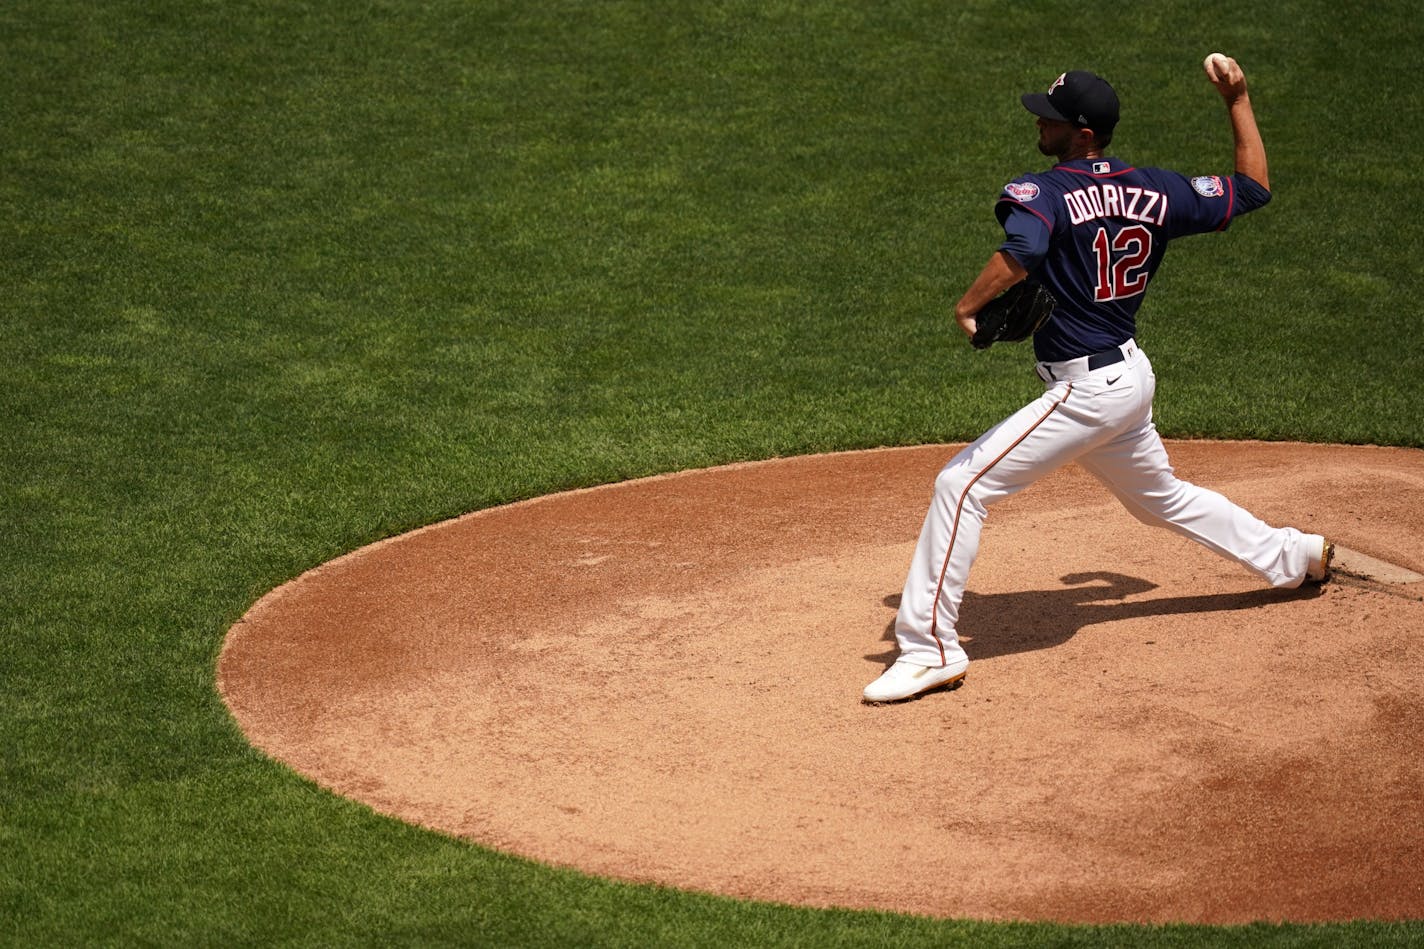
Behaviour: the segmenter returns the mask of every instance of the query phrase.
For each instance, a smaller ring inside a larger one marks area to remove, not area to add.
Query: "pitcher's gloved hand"
[[[975,315],[976,327],[971,343],[975,349],[985,349],[997,342],[1017,342],[1028,338],[1049,318],[1057,302],[1051,292],[1039,282],[1029,278],[1015,284],[987,304]]]

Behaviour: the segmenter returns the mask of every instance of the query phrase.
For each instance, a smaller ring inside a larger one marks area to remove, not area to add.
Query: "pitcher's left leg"
[[[1000,423],[953,458],[939,473],[904,588],[895,626],[900,659],[863,693],[867,701],[896,701],[959,678],[969,662],[954,631],[969,571],[977,554],[983,522],[989,505],[1013,494],[1075,457],[1081,450],[1086,424],[1061,409],[1072,396],[1073,386],[1064,383],[1048,390],[1043,396]]]

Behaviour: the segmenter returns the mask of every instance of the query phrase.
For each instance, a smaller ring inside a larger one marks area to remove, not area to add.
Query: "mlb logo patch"
[[[1035,199],[1040,192],[1039,186],[1030,182],[1013,182],[1005,186],[1004,191],[1010,197],[1019,202],[1029,202]]]
[[[1093,163],[1092,170],[1094,174],[1108,174],[1111,170],[1111,166],[1109,162],[1103,161]]]
[[[1191,179],[1192,186],[1199,194],[1205,197],[1221,197],[1225,192],[1223,182],[1219,176],[1202,176]]]

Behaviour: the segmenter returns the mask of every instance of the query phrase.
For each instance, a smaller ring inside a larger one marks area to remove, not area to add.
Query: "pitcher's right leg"
[[[1293,588],[1308,580],[1321,580],[1329,570],[1328,546],[1323,536],[1303,533],[1293,527],[1272,527],[1219,493],[1177,478],[1159,436],[1149,419],[1144,425],[1079,458],[1080,465],[1099,478],[1137,519],[1149,525],[1165,527],[1237,562],[1275,587]]]

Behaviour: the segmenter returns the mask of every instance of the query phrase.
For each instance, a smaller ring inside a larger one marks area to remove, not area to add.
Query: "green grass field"
[[[229,2],[12,0],[0,8],[2,426],[0,432],[0,941],[10,945],[458,944],[525,945],[1363,945],[1424,943],[1424,925],[1083,928],[989,924],[752,905],[558,872],[390,821],[324,792],[248,748],[215,693],[214,662],[226,629],[266,590],[346,550],[463,512],[566,488],[740,459],[971,438],[1035,390],[1024,348],[973,353],[949,325],[949,307],[999,240],[991,202],[1004,181],[1043,164],[1018,96],[1079,65],[1112,78],[1125,102],[1115,153],[1197,174],[1231,170],[1226,118],[1198,63],[1216,48],[1244,62],[1272,160],[1273,203],[1225,235],[1176,244],[1142,314],[1142,339],[1159,371],[1158,420],[1166,434],[1424,446],[1423,196],[1418,172],[1424,33],[1413,5],[1153,3],[1092,9],[1071,2],[505,2]]]

